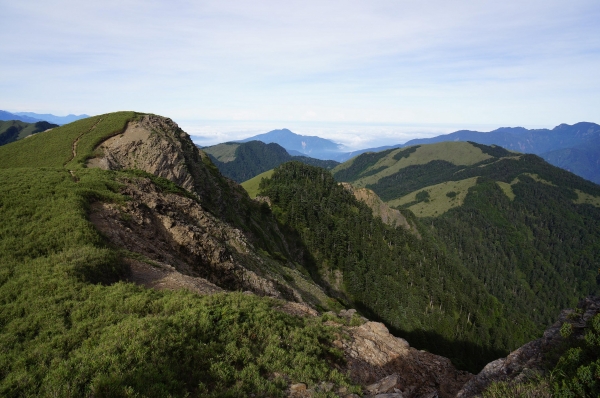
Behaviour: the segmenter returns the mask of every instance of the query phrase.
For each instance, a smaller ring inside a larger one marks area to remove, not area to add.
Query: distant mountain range
[[[66,116],[58,116],[51,114],[40,114],[32,112],[17,112],[13,113],[1,110],[0,111],[0,121],[4,121],[15,120],[21,121],[29,123],[34,123],[44,121],[59,125],[67,124],[72,122],[78,120],[89,117],[90,116],[85,114],[79,115],[70,114]]]
[[[450,141],[470,141],[486,145],[497,145],[510,150],[538,155],[551,164],[564,169],[600,185],[600,125],[593,123],[581,122],[573,125],[562,124],[552,129],[528,129],[520,127],[511,128],[503,127],[487,133],[474,131],[463,130],[427,139],[417,139],[409,141],[401,146],[409,146]]]
[[[321,159],[329,159],[343,162],[363,153],[372,152],[379,152],[385,150],[410,146],[451,141],[469,141],[487,145],[497,145],[510,150],[538,155],[550,163],[596,183],[600,184],[600,125],[593,123],[581,122],[573,125],[562,124],[552,129],[528,129],[521,127],[504,127],[488,132],[462,130],[452,133],[431,138],[411,140],[403,144],[364,149],[350,152],[343,152],[344,146],[329,140],[314,136],[304,136],[296,134],[287,129],[277,130],[251,137],[240,142],[258,140],[267,143],[276,143],[282,146],[292,155],[302,154]]]
[[[338,160],[338,156],[343,154],[344,146],[336,143],[330,140],[315,136],[310,136],[298,135],[287,129],[275,130],[248,138],[237,142],[261,141],[267,144],[272,143],[278,144],[287,150],[288,153],[293,156],[309,156],[313,158],[325,160]]]
[[[12,120],[8,121],[0,121],[0,145],[4,145],[18,140],[43,131],[58,127],[58,125],[49,123],[45,121],[42,121],[34,123],[29,123],[16,120]]]
[[[208,155],[223,175],[239,183],[246,181],[264,172],[272,169],[283,163],[291,161],[297,161],[314,166],[322,167],[326,169],[332,169],[340,163],[332,160],[325,160],[317,159],[306,156],[292,156],[281,145],[274,143],[266,144],[257,140],[240,143],[233,142],[220,144],[213,146],[202,148]]]

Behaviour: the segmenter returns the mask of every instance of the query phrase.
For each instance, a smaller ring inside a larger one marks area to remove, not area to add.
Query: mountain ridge
[[[417,139],[406,142],[403,146],[409,146],[427,143],[450,141],[472,141],[487,145],[498,145],[510,150],[539,155],[551,164],[555,165],[596,183],[600,183],[600,125],[588,122],[580,122],[572,125],[561,124],[551,129],[533,129],[529,130],[521,127],[511,128],[500,128],[486,133],[474,131],[463,130],[448,134],[426,139]],[[576,151],[579,156],[574,155],[570,151]],[[584,157],[585,161],[581,162],[579,157]]]
[[[43,121],[43,120],[27,116],[22,116],[18,115],[2,110],[0,110],[0,120],[5,121],[16,120],[28,123],[34,123],[38,122]]]
[[[242,143],[231,142],[203,148],[201,149],[208,154],[213,162],[224,176],[230,178],[239,183],[246,181],[264,172],[272,169],[283,163],[296,160],[303,163],[330,169],[331,169],[340,163],[332,160],[322,160],[308,157],[303,155],[297,156],[293,156],[284,148],[278,144],[274,143],[265,144],[261,141],[255,140]]]
[[[281,129],[279,130],[274,130],[238,141],[238,142],[261,141],[265,143],[277,143],[288,151],[293,155],[299,154],[323,160],[336,160],[332,156],[338,153],[342,150],[343,146],[330,140],[315,136],[308,136],[296,134],[287,129]]]
[[[51,114],[40,114],[32,112],[8,112],[0,109],[0,121],[18,120],[29,123],[33,123],[45,121],[54,124],[61,125],[71,123],[71,122],[89,117],[89,115],[84,114],[78,115],[70,114],[66,116],[58,116]]]
[[[221,396],[325,394],[343,396],[353,393],[452,397],[472,376],[455,368],[449,360],[417,349],[448,354],[459,367],[476,370],[539,333],[555,307],[595,288],[594,279],[598,207],[585,201],[600,196],[597,186],[546,164],[541,158],[474,143],[454,143],[470,150],[462,162],[430,146],[394,149],[382,154],[364,154],[354,159],[347,174],[368,177],[403,161],[402,171],[421,178],[395,181],[383,188],[424,192],[438,173],[435,162],[465,178],[476,178],[460,205],[437,217],[418,217],[410,209],[388,210],[370,191],[341,186],[327,170],[295,162],[284,163],[259,185],[262,201],[252,201],[238,184],[222,176],[207,154],[197,149],[187,134],[170,119],[138,112],[121,112],[84,119],[0,147],[0,218],[0,298],[6,305],[0,315],[0,341],[8,342],[0,363],[7,376],[0,380],[1,395],[188,395]],[[356,196],[369,199],[376,208],[407,221],[412,230],[387,224]],[[352,307],[386,325],[365,320]],[[432,190],[421,202],[439,200]],[[514,257],[494,263],[494,257],[503,259],[504,249]],[[482,274],[476,263],[487,264],[489,273]],[[505,267],[516,280],[498,272]],[[535,308],[517,306],[530,301]]]
[[[344,152],[341,146],[336,149],[332,147],[316,156],[321,159],[328,159],[344,162],[363,153],[380,151],[422,144],[452,141],[471,141],[486,145],[498,145],[510,150],[526,153],[532,153],[540,156],[550,163],[596,183],[600,183],[600,125],[589,122],[579,122],[572,125],[564,123],[557,126],[552,129],[528,129],[521,127],[501,127],[489,132],[462,130],[430,138],[414,139],[402,144],[362,149],[350,152]],[[284,128],[284,130],[274,130],[269,138],[264,141],[280,143],[291,155],[303,154],[302,148],[296,141],[302,142],[302,137]],[[263,140],[270,132],[246,139]],[[289,137],[294,137],[294,144],[285,144],[284,141],[289,142]],[[278,141],[278,135],[285,136],[282,140]],[[305,137],[313,139],[321,137]]]
[[[58,116],[51,114],[41,114],[33,112],[14,112],[15,115],[34,118],[60,125],[67,124],[72,122],[78,120],[90,117],[90,115],[84,114],[77,115],[73,114],[69,114],[65,116]]]

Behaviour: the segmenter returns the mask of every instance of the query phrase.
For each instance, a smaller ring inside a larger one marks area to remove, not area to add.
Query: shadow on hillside
[[[490,362],[508,355],[507,351],[486,347],[467,341],[451,341],[436,333],[422,330],[409,332],[402,331],[392,327],[389,331],[395,336],[404,338],[414,348],[423,350],[449,358],[458,369],[466,370],[474,374],[478,373]]]
[[[359,303],[355,303],[357,309],[367,316],[372,321],[381,322],[385,324],[392,335],[405,339],[409,343],[411,347],[445,357],[450,359],[456,368],[475,374],[479,373],[488,363],[500,358],[506,357],[510,352],[476,344],[472,342],[461,340],[450,340],[439,334],[431,331],[422,330],[408,331],[403,330],[390,325],[370,310]]]

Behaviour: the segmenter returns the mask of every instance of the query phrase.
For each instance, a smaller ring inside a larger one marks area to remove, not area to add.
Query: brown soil
[[[133,259],[127,259],[123,260],[130,266],[130,275],[126,280],[146,287],[161,290],[165,289],[170,290],[186,289],[201,295],[207,295],[225,291],[201,277],[192,277],[181,273],[166,264],[161,264],[154,262],[151,264]]]

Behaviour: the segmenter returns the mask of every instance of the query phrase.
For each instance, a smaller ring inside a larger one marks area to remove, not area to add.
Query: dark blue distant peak
[[[523,127],[501,127],[497,129],[490,132],[501,132],[514,134],[525,133],[531,131]]]
[[[14,114],[6,111],[0,110],[0,121],[16,120],[28,123],[34,123],[39,122],[44,120],[36,118]]]
[[[572,125],[566,124],[559,124],[561,125],[555,127],[553,130],[572,130],[587,129],[600,130],[600,125],[596,124],[597,123],[585,122],[579,122]]]
[[[15,115],[22,117],[28,117],[43,120],[61,125],[70,123],[74,121],[89,117],[89,115],[84,114],[78,115],[70,114],[66,116],[58,116],[51,114],[40,114],[32,112],[15,112]]]

